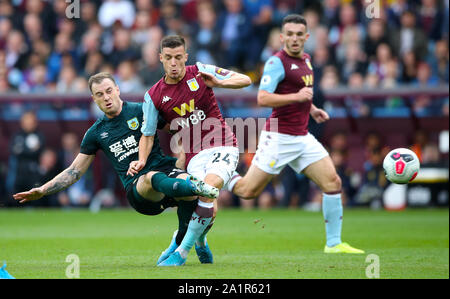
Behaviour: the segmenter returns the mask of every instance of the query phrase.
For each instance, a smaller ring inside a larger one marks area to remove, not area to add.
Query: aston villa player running
[[[325,253],[363,253],[363,251],[352,247],[341,241],[341,233],[343,210],[341,199],[341,180],[336,171],[332,161],[324,147],[308,131],[307,126],[310,114],[316,122],[321,123],[329,119],[328,114],[323,110],[316,107],[312,104],[313,94],[313,71],[309,55],[304,52],[304,45],[309,36],[306,21],[301,15],[289,15],[283,19],[281,37],[283,48],[266,62],[258,94],[258,104],[262,106],[273,107],[273,111],[261,134],[257,150],[247,174],[242,178],[237,174],[230,180],[229,189],[242,198],[250,199],[258,196],[273,177],[281,172],[284,167],[289,166],[298,173],[303,173],[320,187],[323,193],[323,213],[326,225],[326,240]],[[275,122],[279,126],[270,126]]]
[[[184,38],[177,36],[167,36],[161,40],[160,59],[165,71],[165,76],[145,94],[143,135],[139,145],[139,161],[135,161],[130,164],[129,172],[133,173],[139,170],[145,162],[152,146],[152,137],[155,133],[158,116],[162,116],[170,126],[171,130],[182,136],[183,148],[186,154],[186,168],[188,172],[208,184],[220,189],[227,184],[234,172],[238,163],[239,153],[235,136],[222,117],[212,88],[216,87],[237,89],[251,85],[251,80],[248,76],[213,66],[200,63],[189,66],[185,66],[188,56],[186,51]],[[213,263],[212,254],[206,241],[206,234],[210,229],[215,217],[216,208],[214,199],[200,198],[198,205],[189,224],[187,233],[181,244],[172,241],[168,249],[161,255],[159,266],[179,266],[184,264],[188,253],[194,245],[202,263]]]

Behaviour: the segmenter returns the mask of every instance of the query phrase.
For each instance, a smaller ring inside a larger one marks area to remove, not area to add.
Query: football
[[[386,177],[390,182],[398,184],[406,184],[414,180],[419,172],[420,166],[420,162],[416,154],[412,151],[408,149],[404,148],[398,148],[389,152],[384,159],[383,163],[383,167],[385,172]]]

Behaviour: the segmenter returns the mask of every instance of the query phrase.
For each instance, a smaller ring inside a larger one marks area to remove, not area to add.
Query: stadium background
[[[449,1],[427,0],[405,1],[367,1],[213,0],[144,1],[140,0],[80,1],[0,0],[0,207],[17,206],[10,195],[45,182],[69,165],[79,149],[79,144],[85,131],[99,115],[89,96],[87,82],[89,76],[100,71],[108,71],[115,74],[124,100],[140,101],[144,92],[164,75],[158,59],[158,47],[161,37],[167,34],[182,34],[188,41],[189,64],[199,61],[241,71],[252,77],[254,84],[245,90],[237,92],[218,90],[217,97],[225,117],[268,117],[270,109],[256,107],[256,93],[264,61],[281,47],[278,38],[281,19],[289,13],[302,13],[306,18],[311,36],[304,49],[311,54],[315,75],[315,104],[327,110],[332,119],[320,127],[311,122],[311,131],[329,150],[343,180],[346,205],[381,208],[389,184],[384,178],[381,164],[385,154],[394,147],[410,147],[419,155],[423,169],[431,169],[427,176],[407,187],[407,193],[401,193],[410,206],[448,206],[448,92],[449,70],[448,31]],[[106,206],[127,206],[124,193],[118,179],[101,153],[87,174],[67,191],[27,205],[36,206],[88,206],[95,209],[101,201]],[[320,194],[315,186],[304,177],[286,169],[257,200],[244,202],[223,191],[219,202],[222,206],[271,208],[276,207],[300,207],[310,210],[320,210]],[[238,170],[244,174],[252,158],[252,153],[244,153]],[[372,16],[367,5],[379,5],[379,17]],[[167,149],[168,136],[163,134],[161,138]]]

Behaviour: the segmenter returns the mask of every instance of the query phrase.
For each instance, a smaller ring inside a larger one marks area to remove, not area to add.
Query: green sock
[[[165,174],[160,172],[153,175],[151,181],[153,189],[164,194],[169,197],[185,197],[194,195],[192,188],[190,183],[183,179],[174,178],[170,178]]]

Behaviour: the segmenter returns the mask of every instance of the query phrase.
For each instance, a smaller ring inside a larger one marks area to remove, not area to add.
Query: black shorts
[[[132,207],[138,212],[145,215],[157,215],[163,212],[166,208],[178,206],[177,202],[174,198],[166,196],[157,202],[151,201],[141,196],[138,192],[136,188],[139,177],[147,173],[142,173],[132,181],[133,182],[128,185],[126,191],[126,195],[127,199]],[[165,173],[168,177],[172,178],[176,178],[181,174],[186,173],[185,171],[175,167],[175,163],[166,163],[147,172],[154,171]]]

